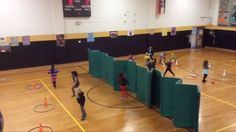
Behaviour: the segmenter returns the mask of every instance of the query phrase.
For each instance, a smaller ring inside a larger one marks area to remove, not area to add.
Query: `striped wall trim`
[[[143,29],[137,29],[133,31],[135,35],[149,34],[154,33],[161,33],[162,31],[163,30],[161,29],[166,28],[169,33],[171,31],[171,27],[165,27],[164,27],[163,28],[157,28]],[[54,41],[56,40],[56,36],[55,34],[51,35],[53,34],[49,35],[32,35],[30,36],[30,40],[31,42],[48,41]],[[87,33],[73,33],[69,34],[65,34],[65,38],[66,40],[71,39],[83,39],[87,38]],[[195,25],[193,26],[184,26],[176,27],[176,31],[188,31],[192,30],[193,27],[204,27],[207,25]],[[96,38],[103,37],[109,37],[109,31],[105,31],[107,32],[94,32],[94,34]],[[118,31],[118,35],[121,36],[126,36],[128,35],[128,31],[126,30],[120,30],[122,31]],[[22,42],[22,36],[18,36],[18,41],[21,42]],[[10,40],[10,37],[6,37],[6,40],[9,44]]]

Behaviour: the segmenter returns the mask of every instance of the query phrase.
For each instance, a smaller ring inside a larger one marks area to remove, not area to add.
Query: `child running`
[[[52,64],[51,67],[51,69],[49,69],[48,74],[51,74],[51,80],[54,88],[56,88],[56,85],[57,75],[59,71],[55,68],[54,64]]]
[[[127,79],[125,77],[123,73],[119,73],[119,76],[118,81],[120,85],[121,93],[121,97],[122,101],[124,98],[125,100],[127,95],[126,86],[129,85],[129,83]]]
[[[165,63],[167,68],[166,69],[164,73],[164,77],[167,72],[168,70],[175,78],[175,75],[171,68],[172,67],[172,63],[171,59],[167,59],[169,60]]]

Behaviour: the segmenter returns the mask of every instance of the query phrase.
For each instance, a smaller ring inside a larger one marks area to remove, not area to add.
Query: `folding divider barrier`
[[[151,84],[152,82],[151,87],[151,101],[152,105],[157,106],[159,109],[160,107],[160,98],[161,92],[160,94],[161,90],[161,83],[162,75],[160,71],[155,69],[152,71],[152,75]]]
[[[161,88],[160,105],[161,116],[162,115],[168,117],[173,117],[174,104],[174,100],[175,86],[177,82],[181,80],[182,79],[176,78],[163,77],[162,79]]]
[[[127,64],[127,70],[125,71],[127,71],[126,75],[127,73],[127,78],[129,81],[129,83],[128,90],[135,93],[136,91],[136,72],[137,74],[136,63],[134,62],[128,61]]]
[[[198,132],[198,122],[199,116],[200,98],[200,93],[199,89],[197,85],[178,84],[175,86],[174,103],[174,112],[173,121],[175,126],[178,127],[192,128],[196,131],[194,132]]]
[[[89,73],[95,77],[99,77],[107,81],[111,85],[112,85],[114,90],[118,91],[120,89],[118,81],[118,74],[123,72],[129,81],[128,91],[134,92],[139,100],[149,107],[154,105],[160,108],[161,115],[167,117],[171,117],[175,126],[177,127],[192,128],[197,132],[198,132],[198,126],[200,99],[200,93],[197,85],[190,85],[182,84],[182,80],[178,78],[162,77],[161,72],[155,69],[150,72],[146,71],[148,69],[138,66],[137,67],[135,62],[126,61],[122,60],[115,60],[107,54],[98,50],[88,50],[89,62]]]
[[[119,73],[124,73],[127,77],[126,72],[127,74],[127,62],[129,61],[121,61],[117,60],[113,62],[113,78],[114,82],[113,80],[114,84],[113,82],[113,87],[115,91],[119,91],[120,89],[119,85],[118,78]]]
[[[114,62],[113,57],[107,56],[107,64],[106,68],[107,72],[107,80],[108,84],[113,85],[114,81],[113,76],[114,72],[113,74],[114,70],[113,67],[114,69]]]
[[[137,66],[137,75],[136,79],[137,85],[136,83],[137,88],[136,93],[137,98],[141,101],[146,105],[149,107],[151,107],[151,83],[152,73],[147,71],[147,69],[139,66]]]
[[[101,69],[100,71],[100,62],[101,64],[100,57],[100,51],[98,50],[88,50],[89,64],[89,72],[92,76],[96,77],[100,77],[101,74],[100,73]]]

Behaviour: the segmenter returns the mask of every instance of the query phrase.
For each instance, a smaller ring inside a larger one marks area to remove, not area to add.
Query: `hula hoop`
[[[41,126],[42,128],[46,128],[52,132],[54,132],[52,128],[48,126]],[[39,127],[35,127],[27,131],[30,132],[31,132],[35,130],[41,128]]]
[[[33,109],[34,112],[39,113],[44,113],[52,111],[54,108],[55,107],[51,104],[48,104],[47,109],[42,111],[38,110],[36,110],[40,107],[45,107],[44,104],[40,104],[40,105],[35,106]],[[50,109],[50,107],[51,107],[51,108]]]

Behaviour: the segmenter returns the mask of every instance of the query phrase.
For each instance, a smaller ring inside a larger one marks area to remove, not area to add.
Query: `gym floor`
[[[114,91],[112,87],[102,80],[92,77],[88,72],[88,62],[65,64],[55,66],[61,71],[58,75],[57,86],[56,90],[51,84],[50,76],[46,73],[51,66],[47,66],[19,69],[0,72],[0,108],[4,117],[4,131],[8,132],[19,131],[38,131],[40,124],[45,131],[77,132],[78,131],[130,131],[141,132],[145,131],[152,132],[188,132],[188,129],[176,128],[173,126],[172,121],[167,118],[162,117],[159,113],[157,109],[149,109],[143,104],[136,99],[134,94],[130,93],[126,101],[120,100],[120,92]],[[198,84],[201,91],[201,101],[199,118],[200,132],[236,132],[236,57],[236,53],[230,51],[218,49],[204,48],[206,49],[191,49],[170,51],[166,53],[168,57],[173,51],[178,59],[178,65],[173,66],[173,70],[178,78],[182,78],[184,83]],[[75,97],[71,97],[71,93],[72,81],[70,71],[75,70],[79,73],[79,77],[81,84],[81,89],[86,93],[86,111],[89,117],[84,121],[80,121],[80,109]],[[202,64],[205,59],[209,60],[211,66],[206,85],[201,82],[202,78]],[[145,66],[144,55],[135,55],[134,59],[138,65]],[[165,67],[157,63],[157,69],[163,72]],[[226,69],[226,76],[223,78],[223,70]],[[116,59],[126,59],[129,57],[122,57]],[[45,99],[49,103],[45,107]],[[198,76],[192,77],[193,73]],[[159,60],[157,52],[156,59]],[[173,76],[167,73],[167,76]]]

